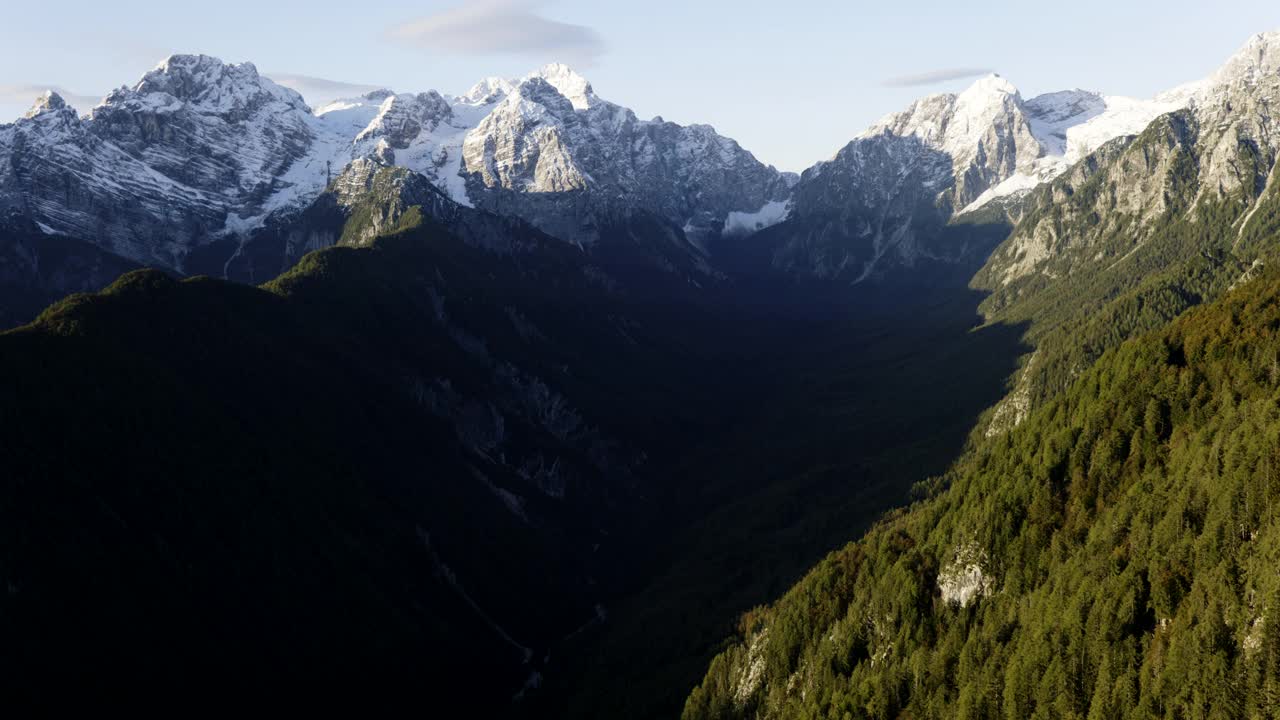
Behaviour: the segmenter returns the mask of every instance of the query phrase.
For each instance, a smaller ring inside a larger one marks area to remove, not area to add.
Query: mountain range
[[[0,327],[0,450],[9,479],[0,490],[0,683],[17,702],[45,709],[69,687],[101,700],[122,696],[129,677],[155,677],[183,703],[212,686],[230,693],[287,687],[375,688],[386,703],[430,696],[438,713],[564,717],[728,717],[1110,717],[1135,713],[1186,718],[1247,693],[1260,714],[1275,682],[1269,625],[1270,457],[1249,438],[1273,438],[1275,264],[1280,221],[1274,98],[1280,97],[1280,31],[1255,36],[1211,76],[1142,101],[1071,89],[1027,99],[996,74],[889,115],[798,176],[777,171],[710,127],[640,119],[562,64],[517,79],[487,78],[459,97],[380,91],[314,108],[249,65],[178,54],[84,113],[49,92],[21,120],[0,127]]]
[[[251,64],[228,64],[209,56],[171,56],[132,86],[119,88],[83,115],[50,91],[20,121],[0,128],[0,206],[7,224],[92,244],[66,271],[41,281],[41,269],[27,256],[26,280],[51,286],[49,296],[103,284],[86,266],[131,263],[177,272],[260,282],[280,274],[317,245],[281,245],[280,238],[353,162],[366,160],[419,173],[456,203],[523,220],[564,241],[589,246],[613,228],[644,216],[667,229],[684,266],[704,265],[719,241],[744,236],[791,218],[802,220],[788,238],[768,248],[768,266],[856,283],[891,267],[932,259],[952,261],[967,252],[963,244],[939,238],[947,221],[998,200],[1021,197],[1112,139],[1141,131],[1156,116],[1197,103],[1207,83],[1192,83],[1146,102],[1073,90],[1026,99],[998,75],[981,79],[963,93],[931,96],[881,120],[834,156],[797,176],[776,171],[709,127],[638,119],[632,111],[600,98],[587,80],[564,65],[549,65],[519,80],[487,78],[460,97],[381,91],[311,109],[298,94],[260,75]]]

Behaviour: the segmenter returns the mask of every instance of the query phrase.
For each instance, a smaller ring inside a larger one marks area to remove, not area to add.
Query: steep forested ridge
[[[863,538],[830,556],[776,604],[743,616],[738,640],[718,657],[685,706],[685,718],[764,717],[1064,718],[1163,717],[1196,718],[1269,717],[1280,703],[1280,587],[1275,570],[1280,546],[1280,279],[1273,273],[1244,285],[1210,306],[1194,309],[1166,329],[1123,343],[1012,432],[982,440],[944,475],[926,484],[931,497],[888,517]]]

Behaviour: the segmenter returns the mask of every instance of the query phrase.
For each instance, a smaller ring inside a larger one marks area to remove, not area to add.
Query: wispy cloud
[[[882,84],[887,87],[911,87],[931,85],[956,80],[986,75],[992,73],[992,69],[978,68],[943,68],[916,74],[903,75],[886,79]]]
[[[589,27],[549,19],[538,12],[544,3],[537,0],[467,0],[466,4],[440,13],[406,22],[388,30],[388,36],[401,42],[432,51],[466,55],[516,55],[544,57],[552,56],[580,64],[592,64],[605,50],[605,42],[598,32]]]
[[[71,92],[61,86],[32,83],[20,83],[18,84],[0,84],[0,103],[20,106],[25,105],[34,105],[37,99],[47,91],[52,90],[61,96],[67,103],[81,112],[86,112],[98,104],[105,95],[88,95]]]
[[[303,95],[310,104],[315,105],[339,99],[359,96],[383,88],[381,86],[340,81],[306,75],[286,73],[267,73],[266,76],[278,84],[292,89]]]

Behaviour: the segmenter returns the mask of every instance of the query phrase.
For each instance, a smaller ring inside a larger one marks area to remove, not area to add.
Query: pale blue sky
[[[924,94],[963,89],[971,80],[957,79],[924,86],[890,86],[893,79],[960,69],[993,69],[1011,80],[1027,98],[1042,92],[1077,87],[1142,97],[1208,74],[1256,32],[1280,29],[1280,4],[1272,0],[1074,0],[1070,3],[917,1],[868,3],[826,0],[646,0],[628,3],[597,0],[442,0],[411,3],[387,0],[220,0],[214,3],[180,3],[139,0],[65,0],[11,4],[0,27],[0,122],[25,112],[38,87],[53,85],[84,95],[100,95],[116,85],[131,84],[170,52],[204,52],[231,61],[253,61],[263,73],[295,74],[407,91],[462,92],[484,75],[520,76],[546,62],[561,59],[581,69],[601,96],[632,108],[641,116],[711,124],[767,162],[797,171],[829,156],[874,120]]]

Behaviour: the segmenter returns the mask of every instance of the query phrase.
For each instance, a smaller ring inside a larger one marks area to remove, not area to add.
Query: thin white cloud
[[[994,71],[990,69],[976,68],[944,68],[916,74],[903,75],[887,79],[882,84],[887,87],[912,87],[930,85],[956,80],[987,75]]]
[[[52,90],[62,97],[66,103],[82,113],[86,112],[97,105],[106,95],[97,96],[75,93],[59,86],[34,83],[21,83],[17,84],[0,84],[0,103],[17,106],[33,106],[40,97],[46,92]]]
[[[388,30],[388,36],[395,40],[430,51],[463,55],[514,55],[544,57],[552,56],[582,65],[592,64],[605,50],[605,43],[599,33],[588,27],[550,19],[538,13],[542,2],[535,0],[468,0],[466,4],[440,13],[406,22]]]
[[[297,91],[313,106],[339,99],[357,97],[383,88],[381,86],[340,81],[306,75],[286,73],[267,73],[266,77],[283,86]]]

